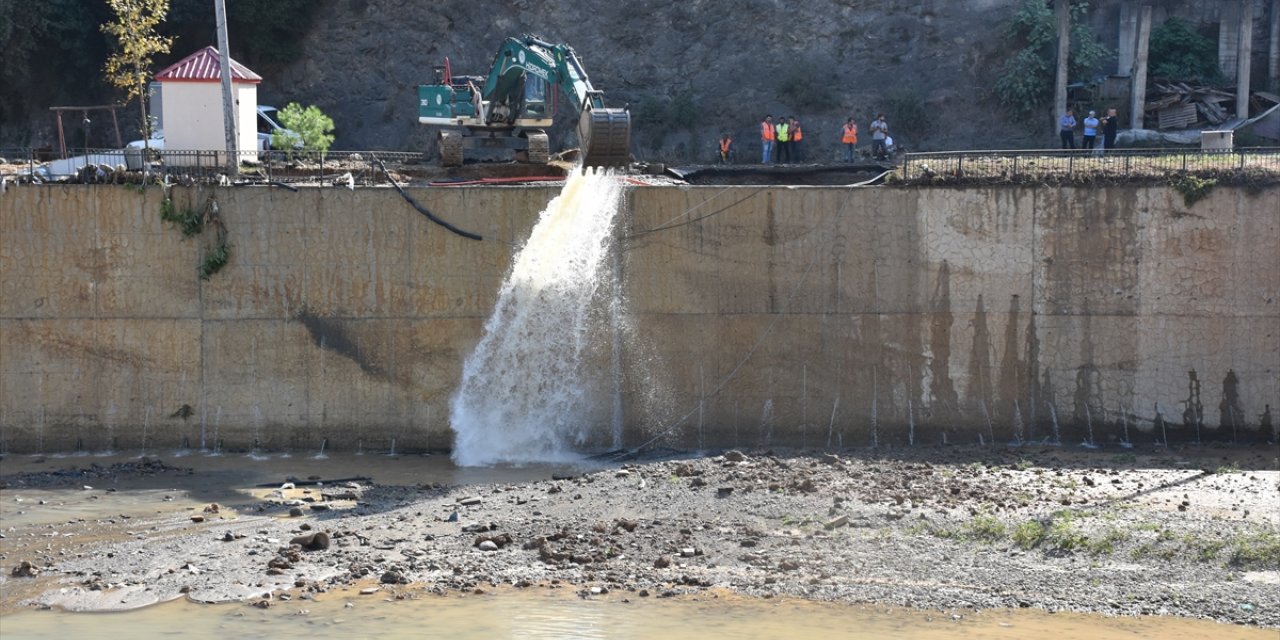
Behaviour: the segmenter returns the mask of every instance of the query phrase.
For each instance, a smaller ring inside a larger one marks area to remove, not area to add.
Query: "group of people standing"
[[[1083,125],[1083,132],[1081,148],[1087,150],[1093,150],[1097,155],[1101,155],[1104,149],[1114,148],[1117,134],[1119,121],[1116,108],[1110,107],[1104,117],[1099,119],[1095,111],[1091,110],[1083,121],[1078,123],[1075,117],[1073,109],[1067,109],[1065,114],[1059,118],[1059,125],[1061,144],[1061,149],[1076,149],[1075,138],[1075,131],[1078,125]],[[1102,140],[1100,145],[1098,139],[1098,132],[1102,132]]]
[[[771,115],[766,115],[761,123],[762,159],[762,164],[767,164],[775,161],[775,148],[776,150],[776,162],[780,163],[799,162],[803,161],[803,149],[801,145],[804,135],[800,122],[794,116],[788,117],[780,117],[776,124]]]
[[[766,115],[760,123],[760,132],[762,151],[761,164],[803,162],[803,146],[804,133],[800,122],[793,116],[780,118],[776,123],[771,115]],[[880,114],[870,125],[874,156],[880,160],[888,159],[890,143],[889,130],[884,114]],[[849,118],[843,126],[841,133],[841,143],[844,149],[844,162],[854,162],[855,150],[858,140],[858,127],[853,118]],[[721,137],[719,145],[720,158],[723,163],[732,161],[733,153],[731,137],[726,134]]]

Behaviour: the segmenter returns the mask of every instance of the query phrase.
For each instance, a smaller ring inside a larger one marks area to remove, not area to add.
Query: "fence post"
[[[1187,166],[1187,152],[1184,150],[1181,155],[1181,168],[1182,172],[1186,172]]]
[[[1016,179],[1018,176],[1018,165],[1019,155],[1015,154],[1013,157],[1012,172],[1012,177]]]
[[[1073,173],[1074,153],[1068,150],[1068,178],[1073,177]]]

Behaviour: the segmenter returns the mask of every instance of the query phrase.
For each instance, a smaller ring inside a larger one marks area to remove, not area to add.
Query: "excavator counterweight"
[[[521,162],[546,163],[550,157],[546,130],[552,125],[557,102],[551,92],[559,90],[578,118],[577,130],[583,166],[624,167],[630,165],[630,115],[625,109],[605,107],[601,92],[593,88],[573,48],[563,44],[552,44],[534,36],[506,39],[495,58],[488,76],[453,76],[448,59],[436,71],[436,84],[419,86],[419,123],[440,126],[437,136],[442,165],[459,166],[464,162],[464,148],[512,149]]]

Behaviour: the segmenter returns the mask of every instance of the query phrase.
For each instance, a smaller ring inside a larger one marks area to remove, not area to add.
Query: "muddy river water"
[[[1024,638],[1047,636],[1071,638],[1277,638],[1276,631],[1170,617],[1110,617],[1029,610],[927,611],[782,599],[755,599],[714,591],[691,597],[655,598],[617,590],[589,596],[568,585],[561,589],[522,589],[500,587],[475,594],[413,592],[408,598],[394,599],[388,591],[357,587],[338,588],[303,599],[273,600],[267,608],[243,604],[202,605],[180,600],[126,612],[110,613],[76,613],[15,607],[9,593],[0,612],[0,635],[4,638],[217,638],[232,637],[387,638],[408,637],[489,638]],[[442,456],[217,456],[163,456],[168,465],[195,469],[198,473],[116,478],[104,475],[82,482],[41,487],[11,485],[0,490],[0,529],[9,533],[80,519],[135,517],[216,502],[233,508],[256,501],[264,486],[294,480],[369,477],[382,484],[468,484],[529,481],[576,470],[565,467],[458,469]],[[138,459],[136,455],[113,457],[5,457],[3,475],[110,464]],[[7,575],[14,559],[7,558],[3,567]]]

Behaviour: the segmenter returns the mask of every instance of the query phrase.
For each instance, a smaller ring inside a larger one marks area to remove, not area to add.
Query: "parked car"
[[[273,134],[280,133],[293,140],[292,149],[299,149],[304,145],[301,136],[295,132],[281,126],[277,121],[278,109],[272,106],[260,105],[257,108],[257,151],[264,151],[281,148],[272,144]],[[125,146],[129,149],[142,149],[146,146],[156,150],[164,150],[164,134],[162,129],[155,129],[152,133],[149,145],[144,145],[144,141],[140,139],[131,142]]]

